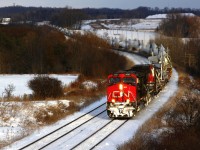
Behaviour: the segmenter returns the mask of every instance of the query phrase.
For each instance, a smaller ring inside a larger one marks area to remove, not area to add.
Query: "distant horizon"
[[[98,9],[101,8],[120,9],[128,10],[129,9],[135,9],[139,7],[160,8],[158,9],[170,8],[168,9],[175,8],[179,8],[188,9],[186,8],[195,9],[200,9],[200,1],[198,0],[188,0],[150,0],[152,1],[146,0],[97,0],[61,0],[57,1],[53,0],[36,0],[32,1],[22,0],[8,0],[4,1],[0,0],[0,8],[7,7],[17,6],[26,7],[34,7],[53,8],[61,8],[70,7],[75,9],[94,8]]]
[[[116,9],[127,10],[131,10],[136,9],[140,7],[152,8],[153,9],[157,8],[161,10],[166,8],[171,9],[196,9],[198,8],[190,8],[184,7],[186,8],[180,7],[166,7],[162,8],[156,7],[140,6],[139,6],[135,8],[130,9],[126,8],[118,8],[102,7],[91,7],[75,8],[70,6],[60,7],[43,6],[31,6],[15,5],[11,5],[9,6],[0,6],[0,8],[16,7],[25,7],[29,8],[27,7],[38,8],[59,8],[57,9],[61,8],[65,8],[80,9]],[[198,10],[199,9],[200,9],[199,7]]]

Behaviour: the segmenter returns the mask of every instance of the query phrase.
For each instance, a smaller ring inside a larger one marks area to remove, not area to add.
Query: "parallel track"
[[[108,127],[109,125],[114,124],[116,120],[112,120],[105,125],[101,128],[88,137],[84,139],[84,140],[73,147],[72,146],[71,150],[73,149],[77,149],[77,150],[81,148],[82,145],[86,144],[88,147],[87,149],[91,150],[95,148],[97,146],[112,134],[126,123],[129,119],[125,120],[124,120],[116,127],[115,127],[107,133],[103,135],[105,136],[101,137],[103,136],[99,136],[97,135],[101,133],[99,132],[106,133],[102,130]],[[91,145],[94,141],[97,143],[95,143],[92,145]],[[97,139],[98,136],[98,141]],[[94,139],[95,139],[97,140],[93,140]],[[93,142],[90,142],[91,141]]]
[[[81,142],[77,144],[73,147],[70,149],[74,149],[83,143],[91,137],[104,128],[108,125],[112,123],[114,121],[112,120],[110,121],[99,129],[94,132],[93,134],[86,138]]]
[[[68,144],[69,148],[67,149],[81,149],[82,146],[87,147],[87,149],[93,149],[97,146],[108,137],[122,126],[128,121],[128,119],[124,120],[119,120],[111,119],[111,120],[107,118],[106,109],[102,107],[105,107],[105,103],[101,105],[81,116],[64,125],[57,129],[38,139],[20,148],[20,150],[29,149],[37,149],[41,150],[42,149],[54,149],[54,147],[60,148],[58,147],[60,146],[62,147],[68,145],[65,143],[70,143],[70,136],[71,136],[75,139],[77,138],[74,136],[82,136],[81,133],[84,128],[88,124],[94,123],[94,124],[98,125],[98,127],[94,127],[90,134],[89,134],[85,136],[79,141],[73,142],[73,145]],[[61,135],[60,132],[62,132],[63,128],[67,128],[71,125],[72,127],[77,120],[79,124],[66,132],[63,132]],[[86,115],[90,115],[90,116],[91,117],[86,120],[84,120]],[[95,111],[95,115],[91,116],[91,114],[89,113],[94,113]],[[102,121],[101,117],[106,117]],[[82,122],[79,120],[83,119],[84,121]],[[79,134],[81,135],[75,135],[77,134],[75,133]],[[91,145],[91,141],[92,139],[92,143]]]
[[[43,136],[40,138],[26,145],[19,149],[20,150],[29,149],[31,146],[36,144],[40,142],[44,139],[51,136],[60,130],[79,120],[93,112],[106,104],[107,103],[104,103],[99,106],[95,108],[83,115],[79,117],[64,125],[51,132],[44,136]],[[82,123],[76,127],[72,129],[66,133],[63,134],[56,139],[52,141],[40,148],[38,149],[41,149],[47,146],[61,138],[67,134],[71,132],[79,127],[84,124],[96,117],[106,111],[105,108],[104,110],[94,116],[93,116],[87,120],[86,120]]]

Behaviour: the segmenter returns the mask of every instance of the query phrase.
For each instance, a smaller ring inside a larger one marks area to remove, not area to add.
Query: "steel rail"
[[[40,141],[45,138],[56,132],[65,127],[78,120],[92,112],[104,105],[107,103],[104,103],[99,106],[95,108],[83,115],[82,115],[75,119],[60,127],[53,131],[49,133],[44,136],[43,136],[40,138],[26,145],[19,149],[20,150],[22,150],[38,142],[39,141]],[[98,114],[91,118],[87,121],[81,124],[82,125],[87,122],[94,118],[102,113],[106,111],[105,109],[104,111]],[[71,131],[70,129],[69,133]]]

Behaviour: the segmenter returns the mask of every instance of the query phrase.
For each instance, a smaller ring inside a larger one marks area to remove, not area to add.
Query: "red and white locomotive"
[[[129,70],[117,72],[117,73],[109,75],[108,77],[107,98],[107,113],[109,117],[130,117],[134,116],[135,112],[139,111],[140,107],[139,106],[142,102],[146,104],[150,101],[152,92],[155,85],[156,78],[155,77],[155,69],[153,65],[138,65],[136,66],[135,66]]]

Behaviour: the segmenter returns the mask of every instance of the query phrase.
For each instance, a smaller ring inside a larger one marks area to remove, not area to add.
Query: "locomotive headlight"
[[[119,84],[119,89],[122,90],[123,90],[123,84]]]
[[[112,103],[115,103],[115,99],[112,99]]]
[[[120,97],[123,97],[123,92],[121,90],[120,94]]]
[[[130,99],[127,99],[126,102],[129,103],[130,103]]]

